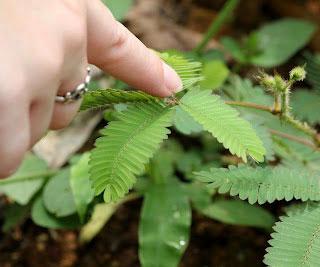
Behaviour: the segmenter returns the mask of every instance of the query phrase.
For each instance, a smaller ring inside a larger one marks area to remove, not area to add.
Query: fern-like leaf
[[[261,140],[258,137],[249,122],[239,117],[239,113],[234,109],[227,105],[216,95],[212,95],[210,90],[205,90],[195,89],[188,92],[181,100],[181,108],[191,115],[194,119],[202,125],[204,129],[210,132],[214,136],[232,153],[242,158],[246,163],[247,159],[247,155],[251,156],[254,160],[261,162],[264,158],[266,152]]]
[[[316,54],[314,55],[308,52],[307,52],[303,54],[306,61],[307,81],[316,89],[320,90],[320,54]]]
[[[320,93],[316,91],[302,90],[298,90],[292,94],[292,110],[296,117],[302,120],[306,120],[312,124],[316,124],[316,123],[320,122],[320,108],[319,110],[320,102]],[[319,90],[320,88],[320,78],[319,80]],[[319,70],[319,74],[320,76],[320,72]]]
[[[171,126],[172,114],[173,110],[156,102],[142,103],[131,106],[125,111],[118,114],[118,121],[113,121],[102,132],[102,137],[97,140],[96,144],[96,148],[92,151],[90,163],[90,171],[94,189],[96,194],[100,194],[104,191],[104,198],[106,202],[116,201],[125,195],[132,187],[136,180],[135,176],[139,174],[144,170],[144,166],[159,146],[162,140],[166,139],[170,131],[166,128]]]
[[[203,80],[202,74],[202,64],[199,62],[189,60],[186,58],[181,56],[175,55],[170,55],[167,53],[163,53],[159,55],[161,56],[161,58],[168,64],[177,72],[181,79],[183,84],[183,89],[189,89]]]
[[[320,177],[319,173],[307,173],[305,170],[301,171],[297,169],[290,169],[282,167],[270,168],[272,167],[260,168],[262,167],[254,168],[243,165],[236,167],[231,165],[229,169],[219,168],[214,168],[209,171],[210,172],[204,171],[196,173],[197,178],[203,182],[208,183],[210,188],[218,189],[218,192],[222,194],[228,193],[232,196],[238,195],[243,200],[247,199],[250,204],[257,203],[262,204],[267,202],[271,203],[277,200],[284,200],[289,201],[293,199],[299,199],[303,201],[311,200],[314,201],[320,201]]]
[[[84,110],[92,108],[99,109],[103,109],[107,107],[112,104],[126,103],[137,102],[146,102],[155,101],[158,99],[141,91],[127,91],[119,89],[102,89],[98,90],[90,91],[84,96],[83,102],[81,106],[81,110]]]
[[[300,267],[304,266],[313,267],[318,267],[320,262],[320,207],[318,206],[317,208],[309,210],[307,209],[291,216],[281,217],[281,221],[274,226],[275,233],[271,234],[272,238],[268,243],[272,246],[267,249],[267,253],[263,262],[268,266],[273,267]]]

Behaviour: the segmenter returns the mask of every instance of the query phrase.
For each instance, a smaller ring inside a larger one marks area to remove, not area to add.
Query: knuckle
[[[112,31],[110,31],[109,39],[107,43],[103,43],[102,47],[98,47],[97,51],[100,52],[96,53],[95,60],[100,67],[104,68],[105,66],[109,66],[116,65],[120,62],[122,62],[125,58],[130,57],[130,49],[128,49],[130,44],[130,40],[128,32],[124,26],[120,22],[115,21],[115,25],[112,27]]]
[[[129,37],[128,39],[128,34],[125,28],[121,23],[117,22],[116,21],[117,27],[114,29],[116,29],[111,40],[111,49],[118,49],[123,47],[128,43]]]

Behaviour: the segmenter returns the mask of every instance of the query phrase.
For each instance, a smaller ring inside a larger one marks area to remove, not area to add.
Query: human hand
[[[0,177],[6,177],[13,173],[21,162],[26,151],[30,149],[46,132],[48,128],[59,129],[67,126],[77,112],[80,105],[79,101],[74,103],[63,104],[55,103],[55,96],[71,91],[84,80],[88,63],[96,65],[111,75],[153,95],[162,96],[168,96],[182,88],[181,80],[173,70],[159,59],[152,51],[148,49],[121,24],[116,22],[109,10],[98,0],[31,0],[27,1],[9,0],[0,0],[0,56],[1,60],[0,69],[0,152],[1,156],[0,171]]]

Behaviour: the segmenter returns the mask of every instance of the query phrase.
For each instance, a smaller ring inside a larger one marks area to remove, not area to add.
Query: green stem
[[[281,111],[283,116],[288,117],[290,116],[290,95],[291,87],[293,86],[293,82],[289,80],[287,86],[281,96],[282,103],[281,104]]]
[[[288,114],[288,112],[289,108],[288,110],[287,100],[288,96],[287,93],[282,93],[281,98],[281,112],[283,117],[287,116]]]
[[[221,10],[218,15],[213,21],[210,26],[199,45],[194,49],[194,52],[198,54],[202,54],[205,49],[212,38],[218,33],[222,26],[225,22],[230,16],[231,14],[237,6],[239,4],[240,0],[228,0]]]
[[[311,137],[316,141],[317,131],[307,124],[307,123],[297,120],[291,116],[289,115],[285,115],[284,113],[283,119],[290,124],[295,128],[303,132]]]
[[[0,180],[0,186],[3,186],[20,182],[35,180],[40,179],[44,179],[52,176],[56,174],[58,172],[54,170],[46,170],[48,171],[35,172],[24,175],[19,176],[15,178],[9,179],[11,178],[7,179]]]

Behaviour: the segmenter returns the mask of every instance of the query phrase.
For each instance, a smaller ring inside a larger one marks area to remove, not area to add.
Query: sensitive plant
[[[40,226],[55,229],[71,229],[80,228],[80,239],[83,243],[91,241],[122,204],[139,198],[143,199],[139,229],[139,257],[142,266],[177,266],[189,243],[192,209],[215,220],[230,224],[257,227],[270,231],[275,221],[274,217],[262,204],[283,200],[288,201],[299,200],[286,210],[274,227],[264,261],[269,266],[316,266],[319,261],[320,185],[320,138],[315,126],[320,120],[319,109],[309,108],[319,106],[318,72],[320,68],[318,57],[309,53],[304,56],[307,66],[293,68],[286,79],[278,74],[272,75],[259,71],[254,79],[261,84],[256,86],[252,81],[230,73],[220,51],[208,55],[198,48],[196,52],[185,55],[180,52],[161,53],[161,57],[177,71],[183,82],[183,92],[164,99],[156,98],[139,91],[116,89],[100,89],[88,92],[83,102],[82,110],[95,109],[104,110],[107,125],[102,131],[92,151],[72,158],[68,166],[60,170],[50,170],[42,160],[31,154],[27,156],[25,162],[14,176],[0,182],[0,191],[6,194],[13,202],[6,210],[6,219],[2,229],[7,231],[30,214],[33,221]],[[284,20],[264,27],[247,40],[244,48],[238,48],[232,40],[222,41],[241,66],[252,65],[269,67],[283,63],[307,43],[314,29],[314,25],[298,20]],[[280,32],[290,36],[293,25],[302,37],[286,43],[286,53],[281,53],[269,43],[263,47],[265,36]],[[294,85],[306,78],[312,89],[294,91]],[[197,141],[199,146],[193,146],[180,142],[179,135]],[[169,136],[174,131],[174,138]]]

